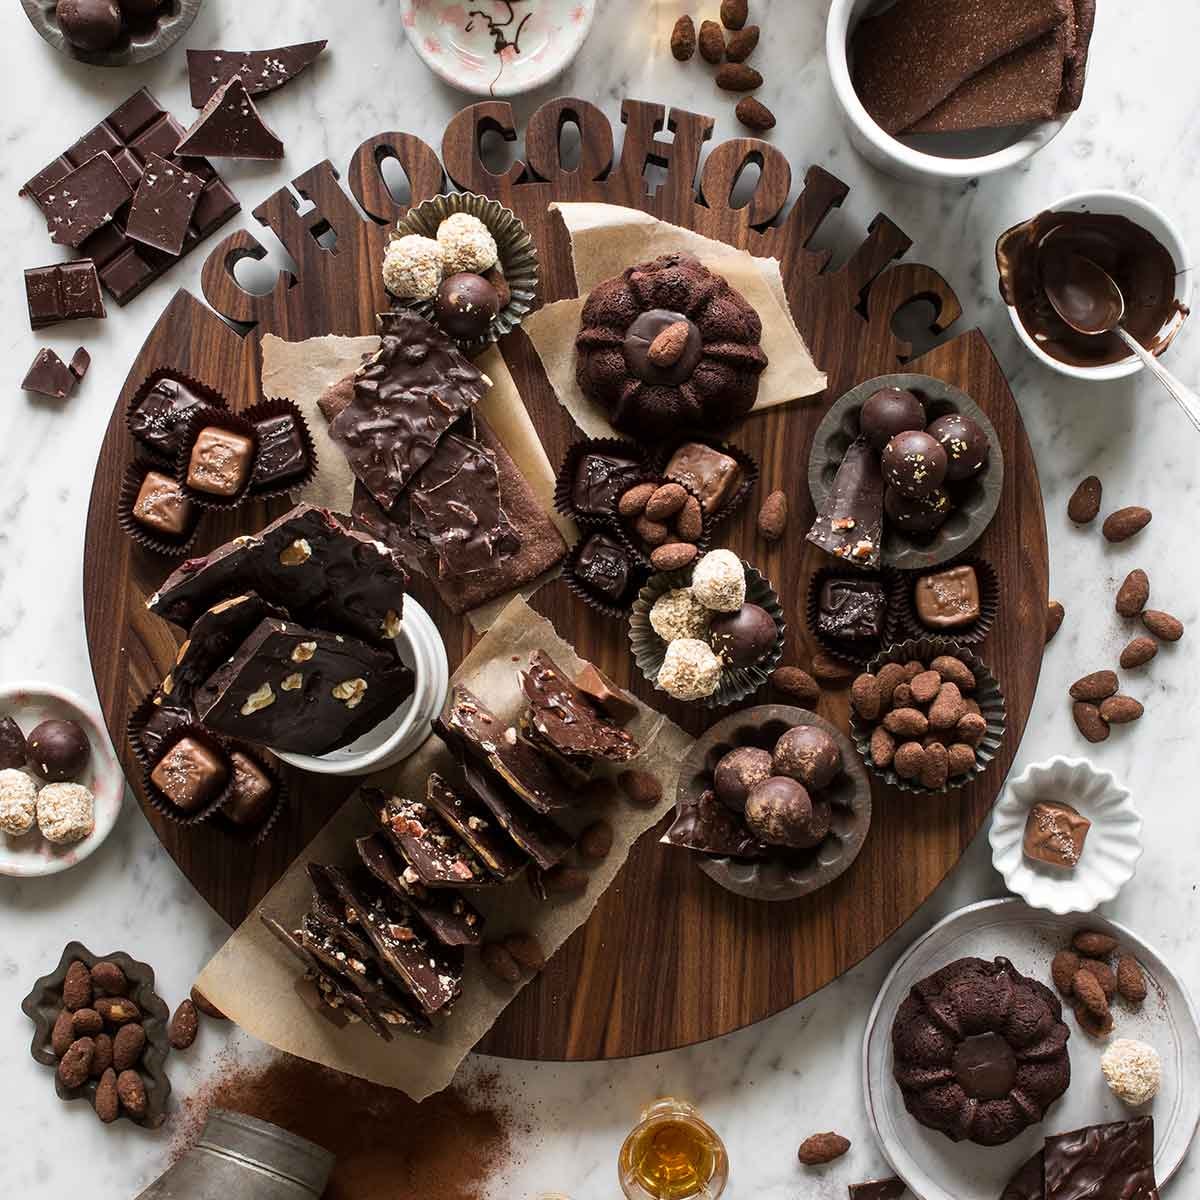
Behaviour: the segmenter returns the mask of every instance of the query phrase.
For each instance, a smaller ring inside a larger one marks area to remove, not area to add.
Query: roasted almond
[[[106,1023],[117,1026],[140,1020],[141,1014],[138,1005],[130,999],[122,997],[103,997],[97,999],[94,1006]]]
[[[116,1120],[119,1114],[120,1104],[118,1092],[116,1071],[110,1066],[102,1074],[98,1083],[94,1099],[94,1108],[99,1119],[106,1124],[110,1124]]]
[[[912,780],[918,778],[924,766],[926,752],[919,742],[913,741],[907,741],[897,747],[892,765],[895,772],[901,779]]]
[[[1102,719],[1099,707],[1093,703],[1082,701],[1077,701],[1073,704],[1072,713],[1075,724],[1086,740],[1093,744],[1105,741],[1110,735],[1109,725]]]
[[[590,862],[599,862],[604,860],[611,851],[614,835],[612,826],[608,821],[598,820],[585,828],[579,837],[578,848],[581,857]]]
[[[870,742],[870,754],[872,765],[881,770],[885,770],[892,764],[896,750],[896,740],[882,725],[876,727],[872,734]]]
[[[107,1069],[113,1065],[114,1051],[112,1037],[106,1033],[99,1033],[93,1038],[95,1046],[92,1065],[90,1073],[92,1078],[99,1078]]]
[[[520,966],[506,947],[498,942],[488,942],[481,949],[481,960],[484,966],[494,977],[507,983],[514,984],[520,981],[522,977]]]
[[[1141,615],[1143,624],[1155,637],[1168,642],[1175,642],[1181,639],[1184,633],[1184,624],[1173,616],[1160,610],[1144,610]]]
[[[931,729],[944,731],[956,728],[960,720],[968,714],[957,684],[947,682],[942,684],[940,689],[929,710],[928,718]]]
[[[196,1006],[190,999],[185,999],[179,1005],[171,1019],[168,1029],[168,1036],[171,1046],[178,1051],[188,1049],[196,1039],[199,1024]]]
[[[890,733],[905,739],[922,737],[928,732],[929,726],[928,720],[925,714],[914,708],[900,708],[894,709],[885,716],[883,724]]]
[[[1077,524],[1088,524],[1097,517],[1101,506],[1102,486],[1101,480],[1093,475],[1085,478],[1079,483],[1068,502],[1067,511],[1069,519]]]
[[[619,786],[631,802],[644,807],[648,807],[658,804],[663,798],[662,786],[657,777],[646,771],[632,769],[621,772],[618,778]]]
[[[1134,698],[1123,694],[1117,694],[1102,701],[1099,707],[1100,717],[1110,725],[1131,723],[1141,718],[1144,714],[1144,706]]]
[[[190,991],[190,998],[201,1013],[215,1020],[228,1020],[224,1013],[219,1009],[197,988],[193,986]]]
[[[820,687],[810,674],[799,667],[791,666],[783,666],[775,669],[771,676],[771,682],[773,687],[796,701],[804,707],[815,708],[820,696]]]
[[[1053,958],[1051,964],[1051,976],[1057,990],[1064,996],[1072,996],[1072,982],[1075,974],[1080,968],[1080,956],[1071,950],[1061,950]]]
[[[621,516],[628,518],[635,517],[643,512],[649,499],[657,489],[655,483],[645,482],[634,486],[622,494],[618,502],[618,511]]]
[[[147,1107],[147,1096],[144,1083],[136,1070],[124,1070],[117,1075],[117,1092],[121,1107],[133,1118],[139,1119],[145,1115]]]
[[[1128,574],[1118,590],[1115,603],[1116,612],[1125,617],[1133,617],[1142,612],[1149,598],[1150,592],[1150,583],[1147,573],[1140,569],[1135,569]]]
[[[1096,703],[1114,694],[1118,690],[1119,682],[1116,673],[1110,670],[1100,670],[1080,678],[1071,685],[1069,692],[1071,699]]]
[[[913,678],[910,682],[913,698],[918,704],[930,704],[938,694],[943,682],[942,677],[934,670],[926,670]]]
[[[839,1158],[848,1152],[852,1143],[843,1136],[834,1132],[826,1132],[812,1135],[801,1144],[798,1151],[799,1162],[807,1167],[826,1164]]]
[[[648,547],[657,547],[666,543],[670,537],[669,527],[663,522],[653,520],[643,513],[635,518],[633,525],[633,530],[636,536]]]
[[[76,1037],[91,1036],[93,1037],[103,1029],[103,1021],[99,1013],[94,1008],[83,1008],[75,1011],[73,1015],[73,1024]]]
[[[545,954],[537,938],[528,933],[514,933],[507,936],[503,942],[504,947],[516,962],[525,969],[536,972],[544,969],[546,962]]]
[[[644,511],[647,518],[655,521],[666,522],[681,510],[688,498],[687,490],[679,483],[669,482],[658,486],[646,502]]]
[[[931,664],[931,670],[936,671],[943,681],[954,683],[961,692],[969,692],[974,690],[977,682],[974,673],[962,660],[949,655],[943,655],[934,658]]]
[[[686,542],[698,542],[703,532],[703,512],[699,500],[694,496],[688,495],[675,520],[675,526],[676,532],[680,539]]]
[[[717,71],[716,80],[717,86],[724,90],[734,92],[750,92],[762,86],[763,77],[757,70],[744,63],[724,63]]]
[[[941,742],[934,742],[925,747],[925,759],[917,780],[923,787],[933,790],[938,790],[946,784],[948,777],[948,752]]]
[[[92,1038],[84,1037],[73,1042],[60,1060],[57,1070],[58,1077],[64,1088],[73,1089],[82,1086],[88,1079],[94,1053],[94,1043]]]
[[[947,747],[948,769],[948,775],[953,778],[971,771],[976,766],[976,754],[973,747],[963,742],[955,742]]]
[[[76,1039],[74,1029],[73,1014],[68,1010],[64,1009],[58,1015],[51,1032],[50,1043],[52,1051],[56,1057],[61,1059]]]
[[[1138,533],[1150,523],[1153,515],[1148,508],[1137,506],[1129,506],[1112,512],[1105,520],[1102,527],[1103,536],[1110,542],[1117,543],[1125,541]]]
[[[894,693],[898,685],[905,681],[904,667],[897,663],[885,663],[876,674],[880,689],[882,706],[885,710],[891,706],[893,702]]]
[[[1158,649],[1158,644],[1153,638],[1146,636],[1139,636],[1132,639],[1121,652],[1119,662],[1122,669],[1132,669],[1144,665],[1156,656]]]
[[[118,1072],[134,1067],[140,1059],[146,1043],[145,1029],[139,1024],[127,1024],[118,1029],[113,1038],[113,1064]]]
[[[1100,1039],[1107,1037],[1112,1031],[1114,1022],[1111,1011],[1106,1012],[1101,1016],[1094,1013],[1085,1006],[1082,1002],[1076,1001],[1073,1008],[1076,1019],[1083,1031],[1093,1038]]]
[[[1086,971],[1092,975],[1100,985],[1106,999],[1111,1000],[1117,992],[1117,982],[1115,973],[1109,965],[1101,960],[1090,958],[1081,958],[1078,969]]]
[[[1079,1003],[1097,1018],[1102,1018],[1109,1014],[1109,1005],[1101,985],[1094,975],[1081,967],[1074,975],[1072,981],[1072,991]]]
[[[62,998],[64,1007],[72,1011],[92,1006],[93,992],[91,976],[86,964],[76,959],[69,966],[64,979]]]
[[[864,720],[873,721],[881,714],[881,694],[877,678],[869,673],[864,673],[856,677],[851,686],[851,702],[858,715]]]
[[[1046,625],[1045,642],[1048,644],[1058,632],[1062,625],[1065,615],[1065,609],[1061,602],[1052,599],[1048,604]]]
[[[91,969],[90,974],[94,988],[101,993],[112,996],[125,996],[128,991],[128,981],[122,969],[115,963],[106,960],[96,963]]]

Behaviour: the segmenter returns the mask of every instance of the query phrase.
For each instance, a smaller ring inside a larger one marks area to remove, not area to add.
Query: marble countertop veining
[[[1135,565],[1151,572],[1155,601],[1198,629],[1200,587],[1193,537],[1200,441],[1152,382],[1139,378],[1099,388],[1064,380],[1029,360],[1016,340],[995,289],[992,246],[1001,229],[1083,186],[1129,188],[1167,208],[1193,247],[1200,247],[1200,83],[1190,53],[1200,41],[1200,8],[1168,0],[1148,22],[1138,0],[1102,0],[1084,107],[1055,142],[1022,169],[945,191],[922,190],[878,175],[851,151],[837,118],[822,56],[827,3],[751,0],[766,34],[754,62],[767,78],[761,98],[782,116],[771,140],[788,155],[798,181],[808,163],[822,163],[851,185],[850,197],[818,239],[846,254],[875,212],[887,212],[915,241],[909,256],[940,268],[964,302],[963,328],[982,325],[1009,375],[1037,455],[1050,533],[1052,589],[1067,605],[1067,622],[1046,656],[1037,701],[1014,770],[1057,752],[1084,754],[1064,696],[1072,678],[1113,661],[1128,634],[1111,608],[1115,584]],[[183,47],[139,68],[107,71],[67,62],[38,38],[13,0],[0,11],[0,68],[8,80],[0,128],[0,194],[10,258],[0,286],[0,350],[6,376],[0,414],[0,678],[44,677],[94,696],[82,625],[82,537],[96,451],[129,363],[170,295],[181,285],[197,293],[203,254],[197,252],[104,323],[67,325],[35,336],[27,330],[21,268],[58,260],[34,205],[16,197],[19,184],[142,83],[186,122],[189,112]],[[982,834],[937,893],[889,943],[831,987],[775,1018],[715,1042],[669,1054],[605,1064],[532,1064],[473,1059],[465,1070],[496,1070],[527,1111],[532,1131],[498,1196],[523,1197],[560,1190],[577,1200],[612,1197],[616,1148],[642,1105],[661,1093],[691,1097],[723,1134],[732,1155],[732,1197],[831,1199],[885,1166],[867,1131],[860,1086],[860,1038],[872,1000],[890,964],[910,941],[953,907],[1003,891]],[[73,936],[100,950],[126,948],[155,965],[166,1000],[175,1004],[227,932],[163,851],[131,801],[106,846],[76,870],[47,880],[0,880],[0,1056],[8,1150],[0,1161],[2,1191],[36,1200],[73,1194],[131,1197],[163,1168],[167,1141],[124,1126],[103,1129],[85,1109],[60,1106],[47,1073],[32,1062],[19,999]],[[429,75],[405,42],[396,4],[383,0],[265,5],[208,0],[183,46],[253,48],[329,36],[331,49],[307,76],[270,99],[266,115],[288,146],[283,164],[221,164],[244,206],[240,224],[257,229],[250,210],[294,175],[327,155],[341,169],[360,140],[381,130],[404,128],[437,145],[447,118],[467,100]],[[1130,785],[1146,818],[1146,851],[1137,878],[1107,911],[1159,946],[1194,988],[1200,987],[1200,914],[1194,851],[1200,831],[1195,782],[1196,683],[1190,634],[1164,651],[1132,689],[1148,706],[1140,726],[1118,732],[1089,756]],[[673,0],[603,0],[592,38],[558,85],[515,102],[522,123],[540,100],[567,93],[595,101],[618,126],[620,100],[629,95],[714,114],[716,141],[739,134],[732,106],[698,61],[683,68],[666,51],[666,34],[683,6]],[[1157,514],[1147,532],[1116,547],[1066,521],[1065,500],[1082,474],[1103,477],[1106,508],[1139,502]],[[25,395],[18,384],[38,345],[51,345],[66,358],[81,341],[93,352],[93,369],[73,399],[57,405]],[[853,1138],[852,1154],[822,1172],[802,1173],[794,1150],[805,1135],[832,1126]],[[176,1094],[187,1095],[227,1036],[209,1024],[194,1051],[171,1059]],[[1200,379],[1200,329],[1182,334],[1169,363],[1183,378]],[[1200,1156],[1194,1156],[1165,1194],[1181,1197],[1200,1191]]]

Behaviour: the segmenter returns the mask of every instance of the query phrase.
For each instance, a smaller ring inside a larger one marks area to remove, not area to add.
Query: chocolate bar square
[[[40,329],[70,320],[82,318],[104,318],[106,314],[95,264],[90,258],[45,267],[26,269],[24,273],[27,303],[31,329]]]

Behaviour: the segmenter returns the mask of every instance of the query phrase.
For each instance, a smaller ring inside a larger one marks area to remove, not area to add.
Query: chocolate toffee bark
[[[494,886],[495,881],[469,846],[443,821],[438,813],[423,801],[383,793],[377,789],[364,789],[364,798],[385,827],[394,835],[396,847],[420,884],[432,889],[469,887],[474,888]]]
[[[146,604],[152,612],[186,628],[210,605],[228,596],[251,590],[266,600],[284,607],[294,620],[334,631],[342,631],[377,642],[389,641],[398,634],[407,579],[398,554],[370,536],[344,526],[330,511],[302,503],[255,535],[238,537],[202,558],[188,560],[172,574]]]
[[[513,844],[489,809],[463,790],[452,786],[440,775],[432,772],[427,781],[426,801],[473,851],[491,873],[499,880],[505,881],[515,876],[528,862],[528,856]]]
[[[267,618],[243,641],[231,658],[207,680],[195,698],[201,721],[219,732],[279,750],[319,756],[349,744],[376,726],[412,692],[413,674],[390,648],[344,635],[329,633],[275,618]]]
[[[883,502],[884,484],[879,457],[866,440],[860,437],[853,442],[847,450],[825,502],[806,538],[827,553],[862,566],[877,566],[880,559],[883,518]]]
[[[255,96],[272,92],[292,80],[314,62],[328,43],[323,40],[257,51],[187,50],[187,57],[191,104],[201,110],[216,92],[236,75],[240,77],[247,93]]]

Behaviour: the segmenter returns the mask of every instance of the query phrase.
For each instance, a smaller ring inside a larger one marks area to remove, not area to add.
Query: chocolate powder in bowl
[[[322,1200],[396,1200],[405,1196],[426,1200],[480,1200],[488,1181],[498,1178],[512,1162],[515,1124],[497,1095],[499,1081],[493,1076],[481,1076],[466,1088],[449,1089],[418,1105],[403,1093],[287,1055],[277,1055],[264,1062],[246,1066],[229,1054],[217,1073],[198,1093],[184,1100],[174,1122],[173,1162],[198,1140],[211,1108],[231,1110],[269,1121],[334,1153],[337,1161]]]

